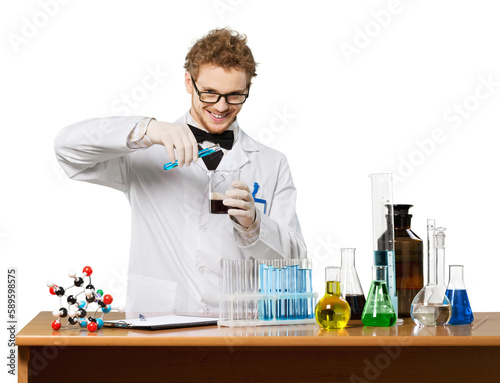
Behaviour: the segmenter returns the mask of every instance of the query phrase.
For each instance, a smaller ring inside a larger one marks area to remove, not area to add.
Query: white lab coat
[[[307,254],[295,210],[296,193],[288,163],[284,155],[255,141],[239,129],[238,137],[232,149],[225,154],[217,169],[241,170],[240,179],[252,188],[254,182],[258,182],[264,192],[258,197],[267,200],[267,215],[261,214],[260,239],[248,246],[236,245],[233,224],[228,215],[210,214],[208,204],[208,181],[205,164],[201,159],[189,166],[165,171],[162,166],[169,161],[166,150],[158,144],[146,149],[129,149],[126,144],[127,136],[143,117],[112,117],[103,119],[91,119],[66,127],[55,139],[56,157],[70,178],[108,186],[124,192],[130,202],[132,213],[132,230],[126,305],[129,312],[192,312],[199,313],[218,312],[218,296],[221,292],[222,281],[221,258],[242,259],[253,257],[258,259],[303,258]],[[186,115],[176,123],[186,123]]]

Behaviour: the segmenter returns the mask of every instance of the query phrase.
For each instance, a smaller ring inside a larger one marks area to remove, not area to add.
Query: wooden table
[[[84,383],[113,382],[373,382],[442,382],[500,382],[500,313],[475,313],[475,323],[467,326],[446,326],[434,328],[418,328],[408,319],[401,325],[390,328],[366,328],[358,321],[351,321],[350,327],[340,330],[323,331],[316,325],[273,326],[237,328],[220,328],[213,326],[186,329],[151,331],[104,328],[93,334],[75,326],[53,331],[50,325],[53,319],[50,312],[42,312],[17,334],[16,343],[19,347],[19,382]],[[124,314],[108,314],[107,319]]]

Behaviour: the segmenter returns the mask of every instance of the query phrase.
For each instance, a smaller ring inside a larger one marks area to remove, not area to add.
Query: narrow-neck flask
[[[350,312],[351,312],[348,302],[341,296],[340,289],[340,267],[325,267],[326,292],[324,296],[317,304],[315,310],[315,317],[318,324],[325,329],[340,329],[346,326],[350,319]]]
[[[473,322],[474,318],[465,286],[464,279],[464,265],[449,265],[449,282],[447,288],[446,294],[452,306],[452,315],[448,325],[456,325],[469,324]]]
[[[359,279],[355,266],[355,248],[341,248],[341,267],[340,271],[341,275],[341,294],[349,304],[351,311],[351,319],[361,319],[361,315],[363,311],[366,301]]]
[[[397,322],[397,317],[386,282],[387,266],[372,266],[373,278],[364,309],[362,315],[362,322],[365,326],[386,327],[392,326]]]
[[[428,282],[415,297],[411,306],[411,316],[413,320],[417,325],[426,326],[438,326],[447,324],[451,317],[452,308],[449,300],[446,295],[446,286],[444,285],[445,255],[445,228],[435,228],[435,220],[431,219],[427,221],[428,241]]]
[[[423,270],[423,241],[410,229],[412,216],[408,210],[414,205],[409,205],[395,204],[394,209],[395,247],[396,289],[398,300],[398,316],[409,318],[412,301],[424,285]]]

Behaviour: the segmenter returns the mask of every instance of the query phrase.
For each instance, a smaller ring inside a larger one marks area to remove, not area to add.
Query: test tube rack
[[[314,311],[318,294],[312,291],[312,271],[310,259],[294,260],[290,259],[268,260],[231,260],[223,259],[223,294],[219,295],[220,303],[220,314],[218,325],[230,327],[305,324],[315,323]]]

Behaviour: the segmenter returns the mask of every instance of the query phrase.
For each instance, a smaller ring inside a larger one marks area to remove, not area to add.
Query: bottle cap
[[[410,204],[395,204],[394,207],[394,224],[396,228],[401,227],[410,227],[412,215],[410,214],[409,213],[409,209],[414,206]]]

